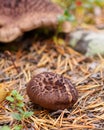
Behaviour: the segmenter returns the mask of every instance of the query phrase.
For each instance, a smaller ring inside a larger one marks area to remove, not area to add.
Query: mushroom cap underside
[[[13,0],[0,0],[0,42],[10,42],[14,40],[18,37],[22,35],[23,35],[24,32],[29,31],[36,28],[45,26],[56,27],[58,23],[58,16],[63,13],[63,10],[57,5],[53,3],[48,0]]]

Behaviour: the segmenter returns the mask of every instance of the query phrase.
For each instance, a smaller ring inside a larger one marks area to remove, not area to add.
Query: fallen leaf
[[[5,99],[9,92],[9,90],[6,86],[6,85],[2,83],[1,85],[0,83],[0,101],[1,103],[4,99],[5,101]]]

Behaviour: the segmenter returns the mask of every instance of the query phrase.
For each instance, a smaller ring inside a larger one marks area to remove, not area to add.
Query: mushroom
[[[38,74],[31,79],[27,85],[27,93],[33,103],[40,105],[40,106],[50,110],[62,110],[67,108],[71,108],[76,102],[78,98],[78,93],[76,89],[69,79],[64,77],[61,75],[50,72],[43,72],[39,74]]]
[[[63,13],[63,11],[59,6],[54,3],[53,3],[49,0],[0,0],[0,42],[10,42],[14,40],[20,36],[23,35],[24,32],[29,31],[33,29],[34,29],[45,26],[45,27],[49,27],[54,28],[57,26],[58,22],[58,16]]]

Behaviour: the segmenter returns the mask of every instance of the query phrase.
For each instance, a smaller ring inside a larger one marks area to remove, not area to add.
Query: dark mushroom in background
[[[58,23],[58,19],[57,17],[61,14],[63,14],[63,10],[57,5],[48,0],[0,0],[0,42],[10,42],[14,40],[20,36],[23,35],[24,32],[28,31],[41,27],[49,27],[54,28],[56,27]]]
[[[76,102],[78,98],[78,93],[76,89],[72,84],[69,79],[57,74],[50,72],[44,72],[39,74],[38,74],[32,78],[28,84],[27,85],[27,93],[33,103],[40,105],[40,106],[50,110],[61,110],[67,108],[71,108]]]

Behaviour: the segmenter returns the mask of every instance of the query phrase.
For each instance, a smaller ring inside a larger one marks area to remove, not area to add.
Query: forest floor
[[[52,39],[48,39],[46,40],[42,40],[32,41],[32,43],[27,46],[26,44],[22,45],[21,43],[17,43],[20,45],[13,51],[11,51],[12,45],[8,44],[2,46],[10,46],[0,52],[0,86],[4,87],[6,90],[10,91],[16,89],[24,98],[23,102],[25,103],[24,110],[35,112],[32,116],[23,120],[19,121],[13,118],[11,113],[16,112],[10,107],[10,103],[6,100],[2,101],[0,105],[0,123],[1,127],[7,124],[13,130],[15,125],[22,125],[22,130],[104,130],[104,61],[103,56],[99,55],[95,57],[87,57],[75,51],[71,48],[65,43],[62,45],[58,45],[54,44]],[[33,104],[29,99],[26,93],[26,85],[33,75],[35,75],[36,71],[43,71],[41,70],[51,71],[62,75],[70,79],[77,89],[79,94],[78,100],[74,106],[70,109],[64,110],[60,113],[54,112],[49,111]]]

